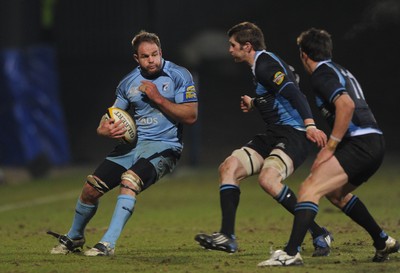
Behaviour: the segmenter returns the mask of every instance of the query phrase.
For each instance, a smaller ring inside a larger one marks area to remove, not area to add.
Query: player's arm
[[[355,104],[351,97],[345,92],[340,95],[340,96],[336,97],[334,101],[335,107],[335,119],[333,128],[328,143],[327,148],[334,150],[346,133],[349,127],[355,108]]]
[[[343,93],[335,99],[334,102],[336,110],[335,111],[335,119],[333,128],[330,136],[326,146],[319,152],[312,166],[311,171],[312,171],[324,162],[330,159],[334,154],[336,148],[347,131],[352,118],[355,106],[354,102],[351,98],[347,93]]]
[[[192,102],[177,104],[170,101],[161,95],[158,90],[156,85],[149,81],[142,81],[142,83],[139,87],[138,90],[146,94],[148,98],[158,105],[161,111],[162,111],[167,115],[176,121],[181,123],[188,124],[193,124],[197,120],[198,110],[198,102]]]
[[[324,147],[327,141],[327,138],[325,133],[317,128],[314,120],[312,114],[311,110],[305,95],[302,93],[294,83],[288,83],[280,92],[280,94],[289,101],[294,108],[298,111],[303,120],[304,124],[306,128],[306,135],[308,139],[314,143],[319,147]]]

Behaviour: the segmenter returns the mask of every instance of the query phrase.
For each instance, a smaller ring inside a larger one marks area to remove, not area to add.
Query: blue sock
[[[97,210],[98,204],[94,205],[90,205],[82,203],[79,198],[76,204],[75,213],[75,214],[72,225],[68,233],[67,234],[68,237],[72,239],[79,239],[83,237],[84,237],[84,230],[87,224],[95,214]]]
[[[117,201],[115,209],[108,229],[101,240],[101,242],[106,242],[110,243],[110,248],[115,248],[115,244],[121,233],[125,225],[132,214],[136,200],[133,196],[127,195],[118,195]]]

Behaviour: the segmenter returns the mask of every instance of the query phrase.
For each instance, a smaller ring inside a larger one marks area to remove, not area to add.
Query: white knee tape
[[[249,176],[255,174],[259,172],[261,168],[261,163],[258,159],[255,154],[256,152],[252,149],[244,147],[243,148],[234,150],[232,153],[232,156],[236,157],[242,164],[246,171],[248,177]]]
[[[289,156],[281,150],[279,149],[273,149],[270,154],[264,161],[262,169],[263,168],[273,168],[277,170],[280,174],[281,175],[283,180],[293,173],[294,169],[293,164],[293,162]]]
[[[136,174],[129,170],[122,174],[121,179],[127,181],[131,183],[132,187],[128,187],[137,194],[139,194],[142,189],[143,185],[143,184],[142,180]]]

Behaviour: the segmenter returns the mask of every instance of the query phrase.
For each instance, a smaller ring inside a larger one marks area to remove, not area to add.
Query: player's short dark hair
[[[254,50],[258,51],[261,50],[265,50],[266,46],[263,33],[259,27],[253,23],[249,22],[243,22],[236,25],[229,29],[227,33],[229,37],[233,36],[236,41],[241,45],[243,45],[247,42],[251,44]]]
[[[143,42],[147,42],[156,44],[159,48],[160,50],[161,48],[161,43],[159,37],[154,33],[152,33],[142,30],[133,38],[132,43],[134,54],[137,54],[138,49],[139,45]]]
[[[309,58],[315,61],[319,61],[328,60],[332,58],[332,54],[333,46],[331,36],[326,30],[311,28],[301,33],[297,39],[297,43],[301,51],[307,54]]]

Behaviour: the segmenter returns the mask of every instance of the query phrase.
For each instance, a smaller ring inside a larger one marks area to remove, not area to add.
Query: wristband
[[[337,143],[341,142],[341,139],[340,139],[336,137],[331,134],[330,136],[330,140],[331,139],[337,142]]]
[[[314,124],[316,123],[310,123],[305,125],[306,131],[309,129],[313,129],[311,128],[317,129],[316,125]]]
[[[251,104],[251,108],[255,108],[255,103],[254,105],[255,98],[252,98],[251,101],[250,106]]]
[[[340,142],[342,140],[338,138],[331,135],[330,136],[330,137],[327,143],[327,145],[326,145],[329,150],[334,151]]]

